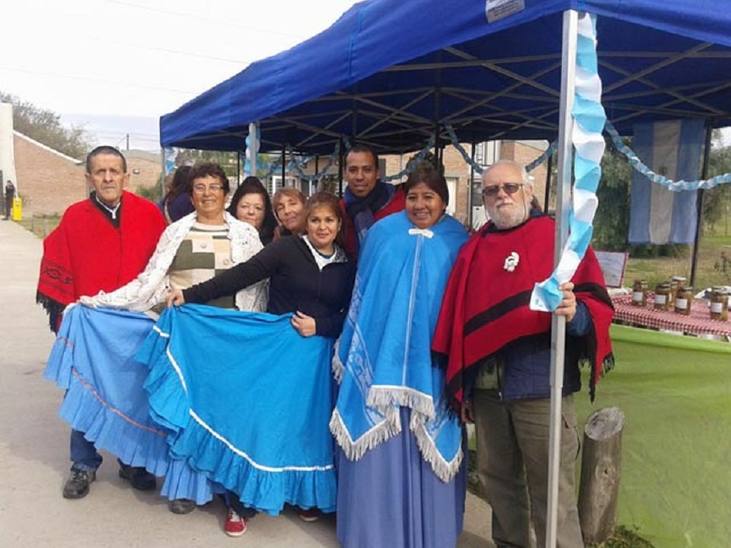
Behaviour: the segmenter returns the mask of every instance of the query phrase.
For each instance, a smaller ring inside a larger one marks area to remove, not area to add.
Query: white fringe
[[[343,374],[345,368],[339,357],[339,352],[340,338],[338,338],[335,343],[334,348],[334,352],[333,357],[331,361],[331,368],[333,376],[338,385],[342,383]]]
[[[369,390],[366,405],[371,407],[386,415],[392,407],[396,406],[407,407],[413,411],[422,415],[429,419],[433,418],[435,415],[434,405],[432,397],[408,387],[398,386],[372,386]]]
[[[400,419],[397,413],[390,413],[383,422],[379,423],[355,441],[352,440],[337,409],[335,409],[329,424],[330,430],[338,444],[343,450],[347,458],[352,461],[358,461],[369,450],[374,448],[401,432],[401,428]]]
[[[434,441],[428,434],[425,424],[424,416],[416,413],[412,413],[410,428],[416,439],[417,445],[423,458],[431,467],[437,477],[445,483],[450,482],[458,472],[463,459],[463,451],[460,446],[454,458],[450,461],[446,461],[442,456],[437,449]]]

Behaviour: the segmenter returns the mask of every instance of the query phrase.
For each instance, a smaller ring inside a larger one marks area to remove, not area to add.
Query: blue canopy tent
[[[251,122],[260,124],[260,151],[290,150],[311,154],[330,153],[344,137],[368,144],[381,153],[399,153],[420,149],[433,136],[438,144],[448,142],[447,126],[452,127],[461,143],[498,139],[558,139],[559,194],[557,212],[556,262],[567,236],[571,176],[570,105],[573,88],[572,62],[576,48],[577,10],[597,15],[599,73],[603,84],[602,102],[608,118],[622,134],[630,134],[635,123],[684,118],[705,118],[709,127],[731,126],[731,11],[711,0],[516,0],[505,2],[494,0],[371,0],[355,5],[327,30],[288,51],[255,63],[161,119],[161,144],[167,147],[241,151]],[[552,335],[552,416],[547,544],[555,546],[557,474],[564,336],[564,319],[554,316]],[[513,7],[516,11],[496,20],[494,14]]]
[[[257,62],[161,119],[162,146],[242,151],[250,122],[260,122],[262,151],[280,150],[286,145],[302,153],[331,153],[342,135],[368,143],[381,152],[402,152],[422,148],[435,129],[451,123],[462,143],[504,138],[555,139],[558,130],[561,54],[561,13],[568,8],[598,14],[600,76],[604,84],[603,101],[608,117],[622,134],[629,134],[633,124],[644,121],[693,117],[710,118],[715,127],[731,125],[731,31],[731,11],[710,0],[634,0],[630,3],[618,0],[525,0],[525,10],[493,23],[487,23],[484,1],[464,0],[374,0],[357,4],[327,30],[285,52]]]

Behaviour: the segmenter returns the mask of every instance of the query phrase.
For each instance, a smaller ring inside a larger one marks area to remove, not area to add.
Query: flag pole
[[[570,209],[573,152],[571,138],[573,124],[572,113],[574,98],[578,25],[578,11],[566,9],[563,14],[561,90],[560,94],[557,175],[556,227],[554,257],[554,267],[558,265],[562,250],[567,239]],[[549,440],[547,508],[546,521],[546,546],[552,548],[556,546],[557,536],[558,493],[560,463],[562,394],[563,388],[565,341],[565,317],[553,314],[551,325],[551,394]]]

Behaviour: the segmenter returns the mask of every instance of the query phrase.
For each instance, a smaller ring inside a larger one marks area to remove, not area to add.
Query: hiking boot
[[[133,488],[138,490],[145,491],[154,490],[156,487],[156,480],[155,476],[146,471],[143,467],[131,467],[120,463],[119,477],[123,479],[128,480]]]
[[[168,501],[168,506],[170,511],[175,514],[187,514],[191,512],[195,509],[195,504],[192,500],[184,499],[177,499]]]
[[[77,499],[85,497],[89,492],[90,483],[95,480],[95,471],[72,468],[70,472],[70,475],[65,484],[63,490],[63,497],[69,499]]]
[[[243,536],[247,529],[246,519],[238,514],[232,507],[228,511],[224,526],[224,531],[228,536],[235,537]]]

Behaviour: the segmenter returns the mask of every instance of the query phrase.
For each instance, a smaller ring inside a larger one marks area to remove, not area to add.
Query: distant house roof
[[[14,135],[26,140],[34,145],[39,147],[60,157],[77,165],[81,165],[85,162],[82,160],[76,159],[62,153],[44,144],[39,142],[16,130],[13,130]]]

